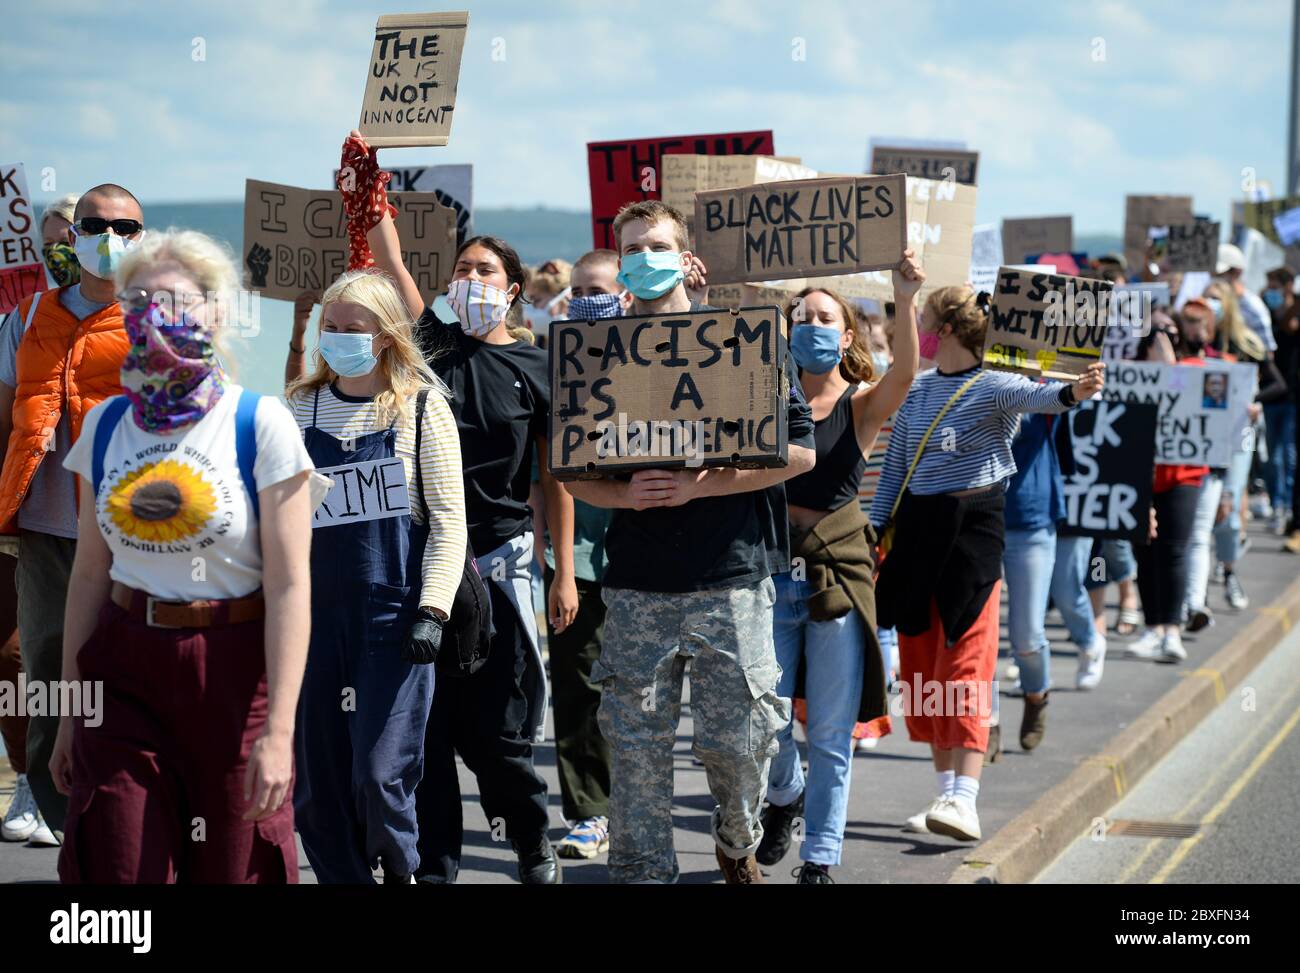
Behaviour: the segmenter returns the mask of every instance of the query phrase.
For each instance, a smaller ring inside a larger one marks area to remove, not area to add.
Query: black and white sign
[[[1072,438],[1075,473],[1065,478],[1066,522],[1060,529],[1061,534],[1125,539],[1145,545],[1148,536],[1158,408],[1153,404],[1090,400],[1067,413]]]

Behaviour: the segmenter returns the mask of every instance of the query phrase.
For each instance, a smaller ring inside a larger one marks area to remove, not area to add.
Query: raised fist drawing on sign
[[[246,265],[251,275],[252,287],[261,288],[266,286],[271,254],[271,250],[255,242],[246,256]]]

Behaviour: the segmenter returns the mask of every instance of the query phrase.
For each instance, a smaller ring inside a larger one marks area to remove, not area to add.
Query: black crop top
[[[849,386],[826,417],[815,422],[816,464],[812,470],[786,481],[787,503],[815,510],[831,511],[857,499],[861,480],[868,461],[858,444],[853,418],[852,395],[856,388]]]

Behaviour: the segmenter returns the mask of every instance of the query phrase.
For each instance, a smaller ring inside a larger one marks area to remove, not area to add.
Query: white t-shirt
[[[104,458],[103,479],[96,501],[97,523],[112,553],[111,579],[166,600],[226,599],[246,596],[261,586],[262,561],[259,535],[237,463],[235,415],[241,388],[232,382],[208,415],[176,435],[159,435],[140,430],[127,409],[113,433]],[[253,476],[259,491],[314,467],[292,416],[280,400],[265,395],[259,400],[255,418],[257,452]],[[64,463],[67,468],[91,482],[95,434],[105,406],[101,402],[86,415],[81,434]]]

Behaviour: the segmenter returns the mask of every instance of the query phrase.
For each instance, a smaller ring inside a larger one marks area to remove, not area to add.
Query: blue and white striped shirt
[[[1010,449],[1023,412],[1061,413],[1069,408],[1062,398],[1065,382],[1039,382],[1016,373],[988,370],[952,406],[934,430],[907,488],[918,495],[944,494],[991,485],[1012,476],[1017,469]],[[889,519],[892,507],[923,438],[937,414],[961,386],[976,372],[974,368],[948,375],[931,368],[918,375],[896,417],[869,518],[878,528]]]

